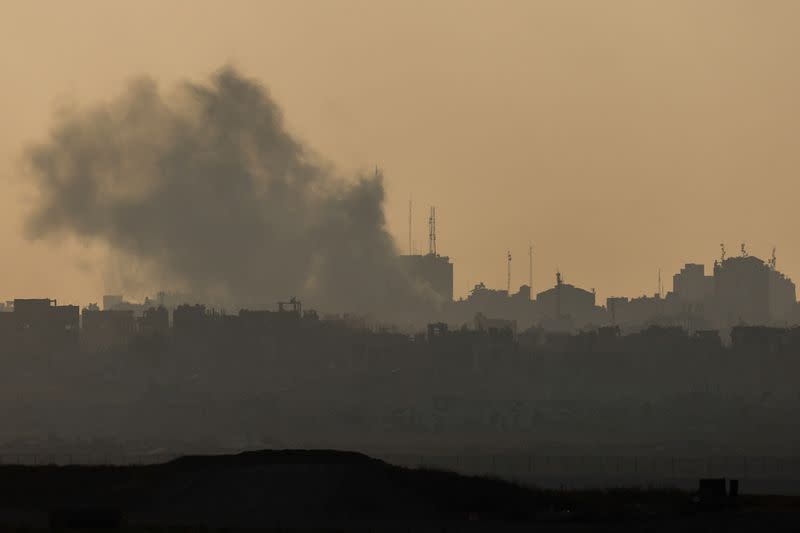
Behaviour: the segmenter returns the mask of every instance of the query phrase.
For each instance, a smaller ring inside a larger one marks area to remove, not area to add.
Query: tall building
[[[447,303],[453,301],[453,265],[447,256],[442,256],[432,253],[424,255],[402,255],[399,257],[401,266],[412,279],[428,286],[442,299],[443,303]]]
[[[715,322],[721,327],[728,327],[739,324],[756,325],[768,324],[771,320],[770,307],[770,280],[771,272],[769,266],[755,256],[743,255],[743,256],[727,258],[715,264],[714,271],[713,307]]]
[[[536,305],[543,324],[549,325],[549,329],[570,329],[583,326],[596,321],[603,321],[599,316],[600,309],[595,306],[596,296],[593,291],[588,291],[562,281],[559,273],[555,287],[548,289],[537,294],[536,299]]]
[[[93,308],[83,308],[82,313],[82,329],[81,336],[84,347],[93,350],[108,348],[117,345],[127,344],[136,334],[136,321],[132,310],[101,310]]]
[[[48,349],[71,348],[77,346],[79,331],[79,311],[77,306],[69,305],[58,306],[56,300],[44,299],[15,299],[13,306],[13,323],[12,327],[19,347],[29,349]]]
[[[681,270],[681,271],[673,276],[673,292],[676,298],[685,304],[694,305],[698,305],[703,303],[712,295],[714,283],[712,276],[705,276],[705,266],[702,264],[697,264],[687,263]]]
[[[793,317],[797,304],[796,297],[796,288],[792,280],[779,272],[774,267],[770,269],[768,277],[769,295],[769,309],[770,315],[773,321],[778,322],[791,321]]]

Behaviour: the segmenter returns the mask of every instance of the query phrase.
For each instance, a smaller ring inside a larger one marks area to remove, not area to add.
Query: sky
[[[485,1],[226,1],[46,2],[5,0],[0,18],[0,251],[0,298],[47,297],[83,305],[125,285],[100,244],[62,238],[29,241],[22,230],[34,198],[22,157],[27,146],[46,139],[59,108],[109,101],[139,75],[152,76],[165,91],[185,80],[204,80],[227,64],[262,82],[282,107],[289,130],[347,176],[379,166],[385,176],[387,224],[401,251],[408,250],[408,203],[414,199],[413,236],[417,249],[426,251],[428,207],[436,205],[438,251],[454,260],[456,296],[463,296],[478,282],[504,289],[506,282],[506,251],[512,252],[512,287],[528,282],[528,244],[534,244],[534,291],[553,286],[557,269],[568,283],[596,290],[601,304],[607,296],[653,294],[657,289],[659,268],[668,291],[672,276],[686,262],[714,263],[722,242],[733,255],[744,241],[750,254],[767,259],[775,246],[779,269],[800,280],[800,245],[797,234],[800,152],[800,34],[796,30],[800,4],[793,1]]]

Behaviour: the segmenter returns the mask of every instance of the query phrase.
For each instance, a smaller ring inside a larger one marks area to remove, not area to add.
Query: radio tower
[[[659,267],[658,272],[658,294],[659,298],[663,298],[663,288],[661,274],[661,270]]]
[[[511,264],[512,258],[511,253],[509,250],[507,253],[507,292],[510,296],[511,278]]]
[[[435,206],[432,206],[431,208],[429,220],[429,254],[434,256],[437,254],[436,245],[436,231],[435,210]]]

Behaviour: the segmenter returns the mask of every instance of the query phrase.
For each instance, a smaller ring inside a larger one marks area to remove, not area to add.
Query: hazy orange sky
[[[800,163],[800,3],[793,1],[503,1],[497,2],[263,1],[5,2],[0,11],[0,118],[0,250],[0,298],[49,296],[82,305],[120,287],[100,248],[76,242],[29,242],[22,236],[22,222],[29,209],[29,192],[19,181],[22,148],[47,135],[53,112],[66,101],[86,105],[112,97],[137,75],[152,75],[166,89],[184,78],[203,79],[228,62],[263,82],[283,107],[290,129],[346,174],[378,164],[386,174],[388,224],[402,250],[406,250],[408,197],[413,194],[416,209],[414,237],[420,250],[427,247],[426,220],[429,205],[437,205],[439,251],[455,260],[455,294],[463,296],[474,283],[505,287],[507,248],[514,254],[512,286],[528,282],[527,242],[535,244],[534,289],[552,286],[558,267],[568,282],[597,290],[599,298],[656,292],[659,267],[670,290],[672,274],[685,262],[713,263],[722,241],[733,254],[746,241],[750,253],[766,259],[776,245],[779,269],[800,280],[800,247],[796,225]]]

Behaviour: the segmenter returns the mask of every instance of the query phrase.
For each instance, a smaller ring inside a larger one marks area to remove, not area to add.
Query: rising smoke
[[[386,318],[390,310],[421,311],[433,303],[432,293],[410,280],[399,267],[395,245],[384,224],[382,176],[378,173],[343,179],[286,130],[280,109],[263,86],[226,67],[205,83],[183,83],[170,98],[163,97],[154,81],[145,78],[132,83],[124,94],[109,103],[60,115],[48,141],[29,149],[27,157],[39,198],[27,223],[31,239],[64,234],[105,242],[114,253],[147,266],[152,283],[178,283],[195,296],[230,306],[256,307],[295,295],[324,310],[375,313]]]

